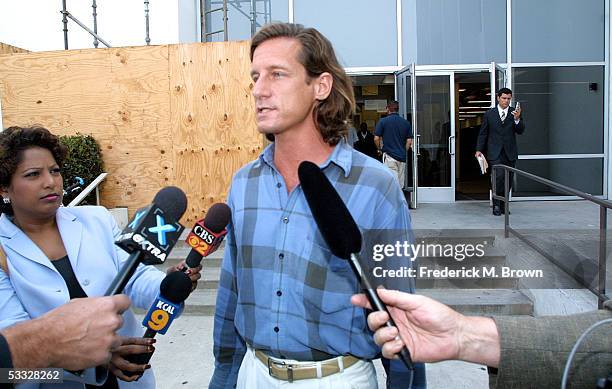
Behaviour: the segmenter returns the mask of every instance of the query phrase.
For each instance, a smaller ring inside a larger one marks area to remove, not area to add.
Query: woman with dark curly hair
[[[25,128],[11,127],[0,133],[0,190],[2,213],[0,217],[0,246],[7,255],[7,264],[0,272],[0,329],[24,320],[38,317],[74,298],[103,295],[128,256],[113,243],[120,232],[113,218],[105,208],[96,206],[62,207],[63,187],[61,169],[66,153],[57,136],[40,127]],[[120,382],[119,387],[154,388],[155,382],[150,366],[129,364],[124,355],[152,350],[152,339],[142,340],[142,327],[129,309],[124,315],[124,325],[118,333],[125,337],[123,345],[113,354],[109,368],[112,373],[106,378],[105,369],[89,369],[79,374],[65,373],[62,388],[83,388],[85,384],[103,384],[105,388],[117,387],[117,377],[125,381],[133,381],[140,376],[127,377],[120,370],[129,370],[143,374],[139,382]],[[135,306],[148,309],[156,297],[165,274],[153,267],[140,265],[124,290]],[[199,268],[192,271],[190,278],[195,281],[200,278]],[[168,270],[175,271],[181,264]]]

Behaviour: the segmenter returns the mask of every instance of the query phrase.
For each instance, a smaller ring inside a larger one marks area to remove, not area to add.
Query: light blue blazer
[[[43,252],[3,213],[0,218],[0,243],[7,254],[8,275],[0,269],[0,329],[28,319],[35,318],[69,301],[69,293],[63,278]],[[88,296],[102,296],[129,255],[114,244],[115,237],[121,232],[110,213],[104,207],[90,206],[70,207],[62,207],[57,210],[56,218],[61,236],[71,264],[77,279]],[[123,292],[131,298],[132,306],[148,309],[158,294],[161,281],[166,275],[152,266],[140,265]],[[18,385],[19,388],[38,388],[61,389],[84,388],[83,382],[91,384],[100,383],[105,377],[95,377],[95,368],[85,370],[82,378],[65,372],[63,384]],[[132,311],[128,310],[123,314],[124,324],[119,333],[124,336],[142,336],[144,329],[135,317]],[[155,388],[155,382],[153,373],[150,368],[139,381],[128,383],[118,380],[121,388]]]

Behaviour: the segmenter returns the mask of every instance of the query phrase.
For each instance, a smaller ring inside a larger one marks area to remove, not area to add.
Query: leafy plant
[[[75,183],[75,177],[81,177],[85,182],[81,189],[83,189],[88,185],[100,174],[104,171],[100,146],[94,138],[90,135],[77,134],[76,135],[64,136],[60,136],[60,142],[66,146],[68,150],[67,156],[64,162],[62,171],[64,186],[66,188]],[[96,204],[95,190],[80,204]],[[75,198],[81,191],[74,193],[68,193],[64,198],[64,204],[67,204]]]

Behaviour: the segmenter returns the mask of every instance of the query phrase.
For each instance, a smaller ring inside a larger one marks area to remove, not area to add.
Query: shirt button
[[[288,217],[284,217],[283,219],[283,223],[287,224],[289,220]]]
[[[274,332],[278,333],[280,329],[278,328],[280,327],[274,327]]]
[[[279,290],[276,292],[277,296],[280,296],[278,297],[282,296],[282,291]]]
[[[88,286],[90,282],[88,279],[85,279],[83,282],[83,286]]]
[[[280,259],[283,259],[284,258],[284,254],[282,253],[280,253],[279,256]]]
[[[280,183],[278,183],[276,184],[277,188],[281,188],[282,186],[282,184]]]

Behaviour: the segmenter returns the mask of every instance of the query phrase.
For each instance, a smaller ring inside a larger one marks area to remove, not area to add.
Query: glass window
[[[330,40],[342,65],[346,67],[387,66],[397,66],[397,41],[396,0],[379,0],[375,1],[367,0],[294,0],[294,16],[295,22],[316,28]]]
[[[253,13],[257,14],[256,21],[256,30],[258,30],[264,25],[268,23],[277,21],[288,22],[288,0],[231,0],[227,2],[228,6],[228,40],[247,40],[251,38],[252,18]],[[218,31],[223,29],[223,12],[220,10],[209,14],[206,20],[207,26],[206,31],[211,32]],[[223,0],[206,0],[206,9],[211,10],[223,8]],[[223,41],[223,32],[208,37],[208,41]]]
[[[519,101],[523,110],[526,127],[524,134],[517,136],[519,154],[564,154],[603,153],[604,133],[604,66],[589,66],[587,67],[547,67],[513,68],[513,78],[514,90],[512,106]]]
[[[411,26],[404,23],[403,27],[405,57],[406,64],[415,61],[411,56],[415,51],[406,45],[417,43],[416,58],[416,64],[462,64],[473,63],[506,62],[506,0],[416,0],[416,7],[412,4],[415,0],[407,0],[402,3],[408,9],[402,13],[410,18],[406,13],[416,9],[416,18],[411,18],[416,25],[416,35],[418,39],[411,39],[412,30]]]
[[[589,61],[604,61],[605,0],[582,0],[578,2],[574,0],[512,0],[512,62],[566,62]]]
[[[593,195],[603,195],[603,158],[594,158],[592,159],[568,159],[534,160],[518,160],[516,167],[519,169]],[[561,193],[545,185],[522,177],[518,175],[515,179],[516,184],[513,189],[513,197],[536,196],[564,196],[568,194]]]

